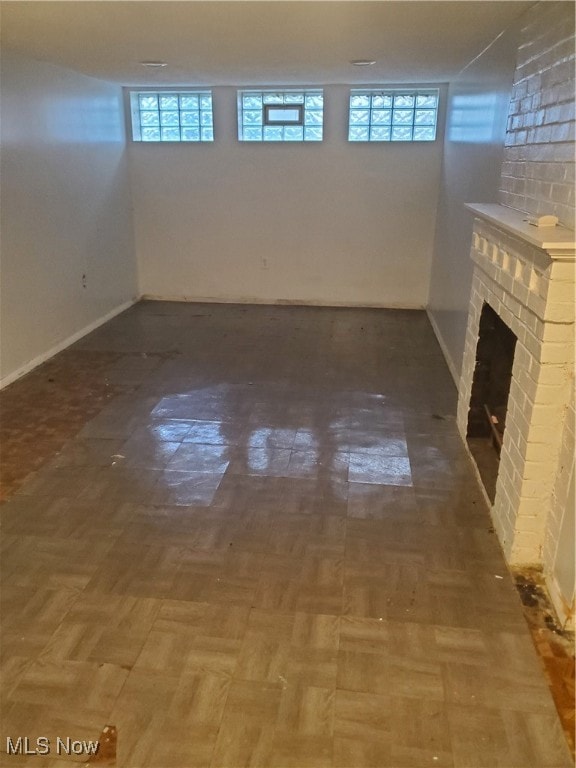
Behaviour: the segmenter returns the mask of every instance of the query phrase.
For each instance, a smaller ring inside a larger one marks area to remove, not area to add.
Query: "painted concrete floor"
[[[6,501],[2,508],[2,705],[0,766],[57,767],[87,756],[56,754],[57,739],[96,740],[107,724],[118,728],[117,756],[108,764],[141,768],[339,767],[559,768],[573,765],[551,696],[481,494],[455,426],[455,389],[423,312],[157,303],[142,302],[5,391],[2,396],[3,464]],[[49,737],[53,751],[46,757],[8,756],[6,737]]]

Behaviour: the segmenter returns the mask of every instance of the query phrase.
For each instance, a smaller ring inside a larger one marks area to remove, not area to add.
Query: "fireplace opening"
[[[467,429],[467,441],[490,500],[494,502],[499,464],[499,460],[506,423],[506,416],[517,337],[488,304],[484,303],[480,318],[475,367],[473,378]]]

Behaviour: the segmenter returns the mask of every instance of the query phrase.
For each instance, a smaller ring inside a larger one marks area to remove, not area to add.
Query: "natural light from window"
[[[317,90],[300,90],[264,91],[259,90],[239,91],[238,96],[238,137],[240,141],[273,142],[306,141],[323,141],[323,91]]]
[[[349,131],[348,138],[350,142],[410,142],[435,141],[436,131],[438,104],[438,90],[375,90],[355,89],[350,92],[349,115]]]
[[[131,92],[131,103],[133,140],[145,142],[213,142],[214,136],[212,102],[212,95],[210,91],[189,91],[176,93],[170,92]]]

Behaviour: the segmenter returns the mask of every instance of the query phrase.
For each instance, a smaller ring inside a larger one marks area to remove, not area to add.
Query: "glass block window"
[[[161,92],[131,92],[131,103],[133,140],[145,142],[210,142],[214,140],[212,101],[211,91]]]
[[[323,141],[323,90],[307,90],[255,91],[251,90],[238,92],[238,137],[240,141],[274,142],[303,141]]]
[[[349,120],[349,141],[354,142],[405,141],[409,142],[434,141],[436,137],[436,131],[439,90],[355,90],[350,91]]]

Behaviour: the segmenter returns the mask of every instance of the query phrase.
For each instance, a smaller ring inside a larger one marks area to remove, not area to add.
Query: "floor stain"
[[[111,768],[116,765],[117,737],[117,730],[115,726],[107,725],[104,728],[98,740],[98,749],[94,755],[89,758],[87,765],[107,766]]]
[[[38,469],[50,458],[112,399],[117,395],[135,390],[135,385],[113,381],[113,369],[134,356],[115,352],[103,351],[67,349],[4,389],[0,397],[0,443],[1,447],[0,484],[0,501],[6,500],[20,487],[27,476]]]
[[[575,732],[576,728],[575,705],[575,672],[574,633],[565,630],[560,626],[546,591],[543,575],[539,569],[521,569],[515,568],[513,572],[515,583],[521,599],[526,619],[538,654],[543,664],[553,698],[573,757],[575,756]]]

